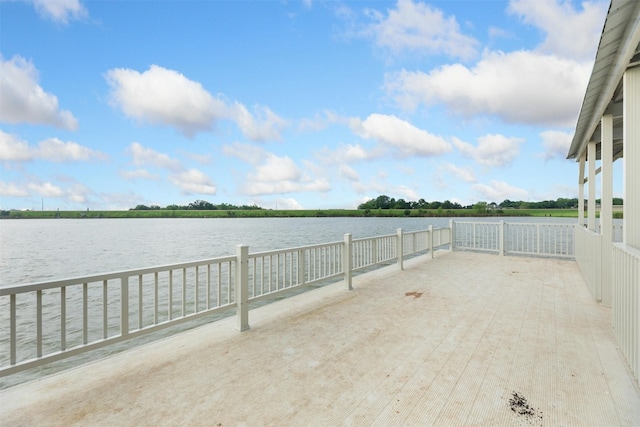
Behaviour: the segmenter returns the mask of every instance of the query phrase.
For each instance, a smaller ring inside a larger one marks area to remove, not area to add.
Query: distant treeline
[[[255,205],[250,206],[246,205],[238,206],[226,203],[215,204],[215,205],[207,201],[201,200],[197,200],[186,205],[178,205],[174,204],[163,207],[155,205],[148,206],[144,205],[139,205],[129,210],[210,210],[260,210],[264,209]]]
[[[474,205],[463,206],[458,203],[447,200],[443,202],[438,201],[428,202],[423,199],[416,201],[406,201],[402,199],[397,200],[391,197],[385,195],[381,195],[376,198],[368,201],[359,205],[357,209],[441,209],[445,210],[458,209],[473,209],[478,210],[478,207],[492,209],[576,209],[578,205],[578,198],[559,198],[555,201],[551,200],[536,202],[504,200],[502,203],[498,204],[494,202],[489,203],[485,202],[479,202]],[[623,205],[623,199],[621,198],[613,198],[613,205]],[[599,199],[596,203],[600,203]]]

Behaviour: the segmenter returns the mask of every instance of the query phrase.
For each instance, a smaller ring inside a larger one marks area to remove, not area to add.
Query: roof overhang
[[[614,130],[614,159],[622,157],[623,142],[622,138],[623,112],[623,98],[622,81],[625,70],[632,67],[640,66],[640,0],[612,0],[609,9],[600,41],[592,73],[587,88],[571,145],[567,157],[569,159],[578,159],[585,150],[589,141],[599,142],[601,138],[600,125],[602,116],[606,114],[612,114]],[[599,148],[596,158],[600,158]]]

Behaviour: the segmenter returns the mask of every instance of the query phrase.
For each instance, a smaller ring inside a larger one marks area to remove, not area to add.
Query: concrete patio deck
[[[243,425],[358,425],[539,425],[640,426],[640,393],[618,352],[610,328],[610,311],[592,300],[575,262],[569,261],[454,252],[441,255],[432,261],[423,256],[406,262],[404,272],[393,266],[355,277],[353,292],[340,282],[250,311],[251,330],[237,333],[232,317],[87,365],[0,392],[0,425],[195,425],[218,426]]]

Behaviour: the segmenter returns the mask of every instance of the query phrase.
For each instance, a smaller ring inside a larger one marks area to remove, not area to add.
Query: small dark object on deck
[[[421,297],[423,293],[419,292],[411,291],[413,292],[407,292],[406,291],[405,296],[414,296],[414,298],[419,298]]]
[[[528,420],[532,421],[536,418],[542,420],[543,416],[541,411],[537,411],[532,407],[528,404],[527,400],[524,396],[520,395],[516,392],[512,392],[512,398],[509,399],[509,403],[510,409],[518,415],[526,417]]]

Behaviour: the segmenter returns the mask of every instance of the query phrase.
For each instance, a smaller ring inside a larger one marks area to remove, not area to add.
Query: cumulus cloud
[[[260,147],[254,145],[236,142],[229,144],[225,144],[222,148],[224,155],[235,157],[245,162],[252,164],[257,164],[259,163],[268,156],[267,151]]]
[[[344,164],[340,165],[340,175],[341,177],[351,181],[357,182],[360,178],[357,172],[352,168]]]
[[[50,138],[39,143],[38,147],[35,151],[35,156],[41,159],[56,162],[79,161],[102,160],[106,160],[107,157],[104,153],[94,150],[71,141],[67,142],[62,141],[57,138]]]
[[[24,188],[19,187],[15,183],[0,181],[0,196],[9,197],[25,197],[29,195],[29,192]]]
[[[88,12],[82,3],[78,0],[31,0],[35,8],[40,15],[57,23],[66,24],[71,20],[78,20],[88,16]]]
[[[591,70],[591,65],[551,55],[527,51],[516,51],[511,53],[489,52],[473,67],[457,64],[445,65],[428,73],[404,70],[386,75],[385,88],[403,109],[412,110],[420,105],[431,106],[442,102],[450,112],[465,117],[488,115],[496,116],[509,123],[520,123],[536,125],[571,126],[575,122]]]
[[[147,148],[136,142],[134,142],[127,148],[127,152],[131,155],[134,164],[138,166],[149,165],[174,171],[178,171],[184,169],[181,163],[177,160],[170,157],[166,154],[158,152],[150,148]]]
[[[119,171],[119,175],[123,178],[129,180],[143,179],[150,180],[157,180],[161,178],[157,175],[151,173],[145,169],[136,169],[138,170],[123,171]]]
[[[537,49],[542,52],[582,61],[590,61],[594,59],[596,50],[603,26],[609,1],[581,1],[582,11],[577,10],[573,3],[568,1],[560,2],[556,0],[511,0],[507,11],[520,17],[523,22],[539,28],[546,33],[546,38]]]
[[[468,167],[459,167],[451,163],[446,163],[440,168],[445,172],[452,175],[457,178],[463,181],[471,183],[476,182],[476,177],[474,172],[472,168]]]
[[[399,155],[404,157],[409,156],[414,156],[427,157],[441,155],[452,150],[451,145],[445,139],[418,128],[406,121],[391,115],[375,114],[371,114],[363,122],[357,121],[352,124],[352,130],[358,135],[366,139],[372,139],[396,150]]]
[[[141,122],[171,126],[188,137],[193,137],[196,133],[209,130],[220,120],[233,120],[245,136],[254,141],[279,140],[281,130],[287,126],[288,122],[278,116],[269,108],[255,105],[253,114],[240,102],[227,103],[222,99],[213,96],[198,82],[189,79],[181,73],[153,64],[148,70],[142,73],[129,69],[111,69],[104,75],[111,88],[111,103],[122,110],[124,114]]]
[[[0,129],[0,160],[11,161],[31,161],[36,159],[54,162],[87,161],[100,160],[105,160],[108,158],[104,153],[94,150],[71,141],[67,142],[62,141],[57,138],[50,138],[42,141],[35,147],[30,146],[27,142],[19,139],[13,135],[4,132]]]
[[[555,159],[553,158],[565,159],[569,150],[572,139],[572,133],[550,130],[541,133],[540,135],[542,139],[542,144],[545,151],[542,153],[542,157],[546,160]]]
[[[45,197],[56,198],[64,196],[65,194],[64,190],[60,187],[53,184],[49,182],[45,182],[43,183],[32,183],[28,184],[28,188],[39,195]]]
[[[482,165],[490,167],[502,167],[511,163],[519,155],[519,146],[524,141],[522,138],[508,137],[498,134],[490,134],[479,137],[477,147],[458,139],[454,139],[454,144],[460,151],[465,156],[474,158],[476,162]]]
[[[11,161],[28,161],[33,159],[33,153],[31,148],[27,142],[20,139],[13,135],[3,132],[5,131],[0,130],[0,160]]]
[[[470,36],[462,34],[459,24],[453,16],[446,17],[441,10],[422,2],[414,2],[410,0],[398,0],[395,9],[388,10],[386,15],[381,12],[374,10],[367,10],[368,16],[373,22],[367,26],[363,33],[374,38],[376,45],[387,50],[396,55],[404,52],[434,54],[442,54],[463,59],[469,59],[476,55],[479,42]]]
[[[529,196],[526,190],[512,186],[503,181],[491,180],[489,185],[483,184],[476,184],[472,186],[473,190],[480,194],[485,200],[500,203],[504,200],[508,199],[513,200],[527,200]]]
[[[359,161],[373,160],[384,156],[385,152],[382,147],[366,148],[359,144],[341,144],[334,150],[330,150],[326,147],[316,154],[317,158],[324,163],[333,164],[351,163]]]
[[[0,121],[12,124],[26,123],[50,125],[69,130],[76,130],[78,126],[77,119],[68,111],[59,109],[57,96],[47,92],[38,84],[39,74],[33,63],[19,56],[15,56],[9,60],[5,60],[0,54],[0,99]]]
[[[192,194],[202,194],[215,195],[217,190],[215,185],[205,173],[196,169],[191,169],[184,171],[175,173],[170,176],[171,182],[182,190],[183,194],[189,195]]]
[[[197,132],[209,130],[216,119],[224,115],[225,107],[224,102],[211,96],[200,83],[190,80],[182,74],[153,64],[148,70],[142,73],[129,69],[111,69],[106,74],[106,79],[112,90],[111,95],[113,104],[120,108],[125,114],[138,120],[155,124],[163,124],[172,126],[187,136],[192,137]]]
[[[228,114],[232,120],[234,120],[244,135],[252,141],[281,140],[280,132],[288,125],[287,121],[281,118],[268,108],[261,106],[255,106],[253,115],[243,104],[236,102],[228,109]]]
[[[300,179],[301,175],[300,171],[291,158],[286,156],[280,157],[270,153],[264,164],[258,166],[255,173],[251,175],[251,179],[268,182],[289,180],[294,181]]]

